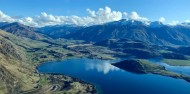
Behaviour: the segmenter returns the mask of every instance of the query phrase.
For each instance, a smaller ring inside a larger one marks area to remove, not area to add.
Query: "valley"
[[[190,0],[0,0],[0,94],[190,94],[190,11]]]
[[[56,40],[44,38],[40,40],[35,40],[30,38],[24,37],[18,37],[12,34],[8,33],[4,31],[0,31],[1,37],[1,68],[0,66],[1,72],[1,83],[2,81],[1,86],[0,93],[13,93],[11,94],[19,93],[30,94],[37,93],[41,94],[42,92],[51,93],[55,92],[78,93],[76,92],[85,93],[83,92],[90,93],[95,93],[96,91],[94,86],[84,82],[78,79],[69,77],[67,76],[63,76],[51,74],[38,74],[37,70],[35,69],[38,65],[48,61],[63,60],[70,58],[77,57],[92,57],[102,58],[102,56],[99,56],[100,52],[96,51],[92,51],[92,48],[97,50],[100,48],[107,49],[103,47],[88,47],[88,46],[84,49],[81,48],[80,47],[81,51],[74,49],[72,45],[75,45],[82,44],[82,41],[71,41],[63,39],[59,40]],[[106,54],[110,54],[114,53],[113,51],[109,50],[102,52],[102,55],[106,58],[110,57],[110,56]],[[59,85],[59,89],[52,90],[47,88],[52,86],[55,85],[55,84],[57,80],[57,85]],[[92,53],[87,54],[82,50],[89,49]],[[84,89],[87,88],[87,90]],[[88,89],[91,88],[91,90]],[[14,82],[11,81],[16,81]]]
[[[179,43],[173,43],[172,41],[164,39],[154,40],[155,41],[145,39],[139,35],[134,35],[137,37],[121,36],[125,31],[117,31],[117,29],[122,27],[115,27],[115,34],[111,33],[116,37],[111,36],[102,38],[105,32],[98,29],[121,25],[124,29],[123,22],[128,28],[131,23],[133,28],[136,28],[136,24],[129,22],[122,21],[107,23],[103,26],[80,27],[74,26],[57,26],[38,28],[29,27],[19,23],[5,23],[2,25],[0,25],[0,78],[0,93],[17,94],[17,93],[32,94],[37,93],[35,94],[47,93],[52,94],[56,93],[61,94],[59,93],[73,94],[77,93],[82,94],[94,94],[98,92],[98,87],[94,83],[94,82],[86,78],[82,79],[79,77],[66,74],[62,73],[42,73],[38,71],[38,67],[49,62],[59,61],[63,61],[76,58],[83,58],[105,60],[117,60],[121,59],[124,60],[127,58],[134,60],[140,60],[145,61],[149,59],[156,58],[160,58],[157,62],[163,62],[169,65],[174,66],[190,66],[190,57],[188,44],[190,40],[188,40],[181,44]],[[190,77],[187,75],[176,73],[165,69],[164,66],[153,64],[149,62],[143,63],[138,63],[145,68],[137,70],[146,74],[152,74],[161,75],[165,77],[170,77],[190,81]],[[88,32],[95,31],[100,32],[100,35],[94,36],[94,39],[89,39],[84,37],[90,36],[87,34],[83,34],[82,38],[74,38],[80,36],[80,32]],[[131,72],[130,68],[135,69],[137,67],[121,68],[127,65],[118,66],[120,71],[122,69]],[[104,67],[112,66],[113,70],[119,70],[109,64]],[[119,61],[114,61],[110,63],[116,63]],[[49,33],[45,31],[49,29]],[[146,31],[147,35],[150,31]],[[56,36],[60,34],[64,34],[60,36]],[[136,73],[136,70],[131,71]],[[137,30],[136,33],[141,32]],[[57,31],[53,33],[52,31]],[[97,61],[100,63],[101,61]],[[112,30],[111,28],[108,29]]]

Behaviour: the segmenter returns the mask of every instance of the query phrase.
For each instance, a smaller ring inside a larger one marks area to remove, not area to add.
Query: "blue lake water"
[[[190,77],[190,66],[173,66],[166,64],[168,63],[161,62],[161,61],[157,59],[158,60],[152,59],[148,60],[153,63],[155,63],[159,65],[164,66],[166,69],[167,70],[178,73],[186,75],[189,75]]]
[[[151,74],[142,74],[144,75],[135,74],[122,70],[110,64],[115,62],[114,61],[104,60],[93,59],[81,58],[73,58],[75,59],[70,59],[60,62],[48,62],[43,64],[38,67],[38,71],[41,73],[57,73],[66,75],[81,79],[87,82],[89,82],[93,84],[102,91],[101,92],[101,93],[106,94],[190,94],[190,83],[187,82],[183,80],[157,75]]]

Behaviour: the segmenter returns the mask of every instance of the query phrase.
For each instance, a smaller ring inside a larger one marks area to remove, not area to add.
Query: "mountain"
[[[24,49],[16,43],[16,41],[21,40],[23,40],[9,33],[0,30],[0,68],[0,93],[3,94],[19,94],[20,91],[25,90],[33,89],[36,86],[35,81],[37,81],[38,77],[37,77],[32,73],[34,72],[33,68],[29,65],[25,63],[27,59],[26,54]]]
[[[97,42],[108,39],[126,39],[139,40],[150,44],[159,45],[190,45],[190,26],[188,25],[183,24],[174,26],[168,25],[166,25],[162,23],[157,21],[153,22],[149,22],[145,23],[145,22],[129,20],[124,20],[123,18],[123,20],[111,22],[100,25],[86,26],[87,27],[75,26],[52,26],[41,28],[38,30],[42,33],[51,37],[56,38],[65,38],[70,39],[81,40]]]
[[[8,22],[0,22],[0,27],[4,25],[8,24]]]
[[[189,22],[185,22],[180,25],[187,26],[188,26],[189,28],[190,24]]]
[[[0,24],[0,29],[1,29],[8,32],[20,37],[24,37],[32,39],[40,39],[44,37],[40,34],[36,32],[35,33],[35,28],[27,26],[24,25],[17,22],[13,23],[8,23],[1,25]]]
[[[173,26],[165,25],[159,22],[152,22],[148,24],[140,21],[133,21],[121,20],[100,25],[88,26],[62,25],[42,27],[43,28],[35,28],[23,25],[19,23],[0,23],[0,28],[3,30],[0,30],[0,94],[19,94],[25,92],[33,94],[39,91],[39,94],[43,93],[47,93],[49,91],[58,91],[56,92],[74,91],[73,88],[78,91],[82,93],[94,89],[83,82],[62,76],[51,75],[47,76],[42,74],[38,75],[35,70],[37,69],[35,67],[42,62],[51,61],[55,60],[55,61],[64,59],[72,57],[78,57],[80,56],[96,58],[101,57],[108,54],[108,58],[112,56],[114,57],[118,55],[123,57],[130,56],[134,56],[139,59],[148,59],[156,57],[163,57],[164,59],[168,59],[188,61],[190,56],[189,51],[189,47],[179,47],[157,46],[160,45],[189,45],[190,28],[186,25],[181,25]],[[89,42],[71,41],[63,39],[56,40],[49,38],[44,38],[42,41],[41,38],[48,36],[54,38],[58,38],[77,39],[88,41],[93,41],[94,44],[82,44]],[[145,67],[152,70],[148,73],[160,73],[160,71],[154,71],[154,69],[158,67],[155,65],[149,64]],[[135,62],[134,66],[135,68],[137,63],[141,71],[145,63]],[[85,86],[81,89],[77,88],[82,85]],[[47,35],[47,36],[44,36],[39,33]],[[76,86],[72,85],[77,82]],[[104,50],[106,52],[100,52]]]
[[[46,26],[38,29],[37,32],[44,34],[48,36],[56,39],[57,38],[63,38],[63,36],[65,36],[75,32],[76,31],[80,30],[81,29],[85,27],[73,25],[56,25],[54,26]]]
[[[150,25],[151,28],[159,28],[165,25],[161,22],[157,21],[153,22],[151,22]]]
[[[147,49],[152,50],[153,48],[148,44],[138,40],[123,39],[106,39],[108,40],[104,40],[96,43],[93,45],[99,46],[103,46],[111,48],[115,49],[113,48],[132,48]]]
[[[109,40],[105,40],[95,43],[94,45],[98,46],[102,46],[110,48],[110,49],[119,52],[117,51],[125,53],[130,56],[134,56],[138,58],[152,58],[156,57],[161,56],[158,50],[159,50],[159,47],[152,45],[150,45],[141,41],[136,40],[124,39],[107,39]]]
[[[189,60],[188,59],[190,50],[189,52],[189,49],[190,47],[180,47],[164,46],[152,45],[148,43],[141,41],[137,40],[125,39],[109,39],[105,40],[98,42],[93,45],[97,46],[101,46],[106,47],[110,49],[118,52],[122,52],[129,56],[133,56],[137,58],[146,59],[152,58],[161,57],[168,59]]]
[[[165,25],[159,22],[151,22],[149,25],[144,23],[140,21],[136,21],[128,20],[130,21],[124,20],[119,20],[121,21],[117,21],[108,23],[101,25],[97,25],[86,27],[77,31],[66,36],[63,37],[68,38],[70,38],[78,40],[82,40],[98,42],[103,40],[110,39],[120,39],[125,38],[135,40],[140,40],[151,44],[162,45],[189,45],[190,43],[190,27],[184,26],[173,26]]]
[[[67,58],[67,54],[69,54],[73,56],[74,51],[63,48],[64,42],[66,41],[60,41],[47,38],[45,38],[42,40],[35,40],[28,38],[22,38],[8,32],[0,30],[0,94],[47,94],[45,93],[52,94],[57,92],[59,93],[63,93],[68,92],[68,94],[74,94],[79,92],[83,94],[90,93],[94,94],[96,91],[94,86],[88,83],[82,81],[78,79],[66,76],[65,75],[49,74],[38,73],[37,70],[37,66],[43,62],[57,60],[62,60],[63,58]],[[77,86],[72,84],[77,83]]]

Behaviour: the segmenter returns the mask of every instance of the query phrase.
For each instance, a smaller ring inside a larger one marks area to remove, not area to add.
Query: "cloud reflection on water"
[[[101,72],[105,74],[109,73],[111,71],[117,71],[120,69],[116,67],[112,65],[111,65],[109,61],[103,61],[105,62],[101,62],[97,63],[99,62],[95,63],[89,63],[91,62],[87,63],[86,64],[86,70],[95,70],[95,69],[99,72]]]

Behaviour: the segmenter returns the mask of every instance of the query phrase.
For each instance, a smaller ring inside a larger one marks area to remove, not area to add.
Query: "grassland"
[[[175,66],[190,66],[190,60],[184,60],[170,59],[163,59],[162,62],[164,62],[170,65]]]
[[[46,74],[37,74],[36,67],[40,64],[48,61],[61,60],[76,57],[86,57],[90,58],[109,59],[124,58],[129,56],[125,53],[111,50],[107,47],[97,46],[90,44],[83,44],[84,41],[80,41],[60,39],[55,40],[53,39],[45,38],[38,40],[34,40],[26,38],[21,38],[6,32],[0,30],[0,89],[0,94],[16,94],[21,92],[23,93],[30,94],[39,93],[58,94],[62,93],[77,94],[93,93],[96,92],[94,86],[88,83],[86,83],[78,79],[70,77],[64,75]],[[162,75],[182,79],[189,79],[189,77],[164,70],[162,66],[155,65],[148,62],[144,60],[139,60],[141,61],[140,65],[144,73],[150,73]],[[163,61],[171,65],[180,66],[190,66],[190,62],[187,60],[163,59]]]
[[[16,44],[15,44],[14,40],[15,42],[18,38],[15,37],[15,36],[5,32],[1,31],[0,32],[0,67],[0,75],[1,81],[0,83],[3,84],[1,88],[4,88],[3,93],[8,92],[6,93],[10,93],[10,94],[19,92],[23,90],[29,90],[36,86],[37,85],[36,82],[37,81],[39,80],[38,74],[36,74],[34,73],[35,69],[26,63],[24,62],[27,62],[27,57],[25,57],[26,55],[24,48],[21,47]]]
[[[38,93],[42,93],[45,91],[49,91],[44,93],[63,93],[76,94],[93,93],[95,92],[95,88],[94,86],[77,79],[70,77],[66,76],[52,75],[39,75],[36,70],[36,68],[38,65],[47,61],[59,60],[63,60],[68,58],[79,57],[84,57],[82,56],[88,57],[109,59],[114,57],[111,54],[114,52],[106,49],[106,48],[101,47],[97,47],[89,46],[81,47],[80,43],[84,41],[70,41],[62,39],[56,40],[50,39],[32,40],[27,38],[23,38],[17,37],[9,33],[2,31],[0,31],[0,52],[1,50],[0,57],[0,93],[4,94],[8,93],[9,94],[13,94],[20,93],[20,92],[28,94]],[[54,90],[49,89],[53,87],[59,87],[58,89]],[[68,47],[75,45],[75,48],[70,48]],[[85,53],[86,50],[90,52],[89,54]],[[62,85],[65,83],[70,83],[67,85]],[[64,87],[64,89],[60,89],[60,87]],[[60,82],[62,84],[59,84],[59,80]],[[57,84],[54,83],[57,82]],[[70,79],[65,79],[68,78]]]

